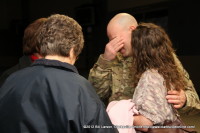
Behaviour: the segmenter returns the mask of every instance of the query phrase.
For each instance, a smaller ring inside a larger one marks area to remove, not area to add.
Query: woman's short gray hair
[[[72,18],[67,16],[58,14],[54,14],[47,18],[47,20],[42,27],[38,36],[38,40],[40,45],[40,52],[42,56],[50,55],[69,56],[70,49],[73,48],[74,48],[74,53],[77,57],[79,55],[83,47],[84,43],[84,41],[82,29],[80,25]]]

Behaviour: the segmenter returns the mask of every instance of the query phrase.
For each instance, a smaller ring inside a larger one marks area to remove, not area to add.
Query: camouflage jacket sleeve
[[[108,61],[103,58],[101,54],[98,60],[94,65],[92,69],[91,69],[89,74],[89,78],[88,78],[89,80],[95,88],[97,93],[101,99],[102,101],[106,102],[110,96],[111,94],[112,78],[112,61]]]
[[[180,109],[179,110],[180,113],[186,113],[191,115],[195,114],[200,113],[200,101],[197,93],[191,80],[190,79],[189,75],[185,69],[183,67],[181,63],[178,59],[174,53],[174,58],[179,70],[182,72],[183,72],[185,79],[185,80],[187,84],[186,88],[185,93],[187,99],[186,103],[184,107]]]

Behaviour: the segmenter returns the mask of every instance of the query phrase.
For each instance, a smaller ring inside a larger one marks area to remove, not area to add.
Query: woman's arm
[[[138,126],[139,127],[143,127],[141,128],[136,128],[136,130],[143,131],[143,132],[147,132],[148,130],[148,128],[142,128],[145,126],[152,126],[153,124],[154,123],[145,117],[141,115],[134,115],[134,118],[133,125],[137,127]]]

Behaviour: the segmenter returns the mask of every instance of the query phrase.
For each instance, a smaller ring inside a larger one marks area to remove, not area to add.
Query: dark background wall
[[[98,57],[103,51],[108,40],[106,34],[106,26],[108,22],[116,13],[123,12],[127,12],[135,16],[139,22],[153,22],[165,28],[171,38],[178,55],[187,71],[188,71],[193,81],[197,91],[200,93],[200,82],[199,84],[200,74],[199,70],[200,66],[200,51],[198,47],[200,31],[200,15],[198,14],[200,11],[200,4],[194,0],[132,0],[59,0],[55,1],[51,0],[0,0],[0,19],[1,17],[0,26],[0,73],[18,62],[19,57],[22,56],[22,42],[23,32],[26,26],[37,18],[43,17],[47,17],[55,13],[65,14],[74,18],[80,23],[83,28],[85,39],[85,46],[76,65],[79,70],[80,74],[87,78],[90,69],[96,61]]]

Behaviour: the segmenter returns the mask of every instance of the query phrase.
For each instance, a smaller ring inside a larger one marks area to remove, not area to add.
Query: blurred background
[[[132,14],[140,22],[152,22],[164,27],[171,39],[178,55],[184,67],[189,73],[198,94],[200,95],[200,51],[199,47],[200,23],[200,3],[196,0],[55,0],[1,0],[0,5],[0,74],[5,70],[16,64],[22,55],[22,39],[24,30],[28,24],[41,17],[46,17],[56,13],[67,15],[77,20],[83,28],[85,40],[85,45],[83,51],[80,56],[79,59],[75,65],[78,69],[80,74],[87,79],[89,71],[97,60],[99,55],[103,53],[106,44],[108,40],[106,34],[106,27],[108,22],[116,13],[125,12]],[[197,117],[193,117],[189,122],[191,126],[194,119],[197,121]],[[200,129],[200,124],[194,124]]]

